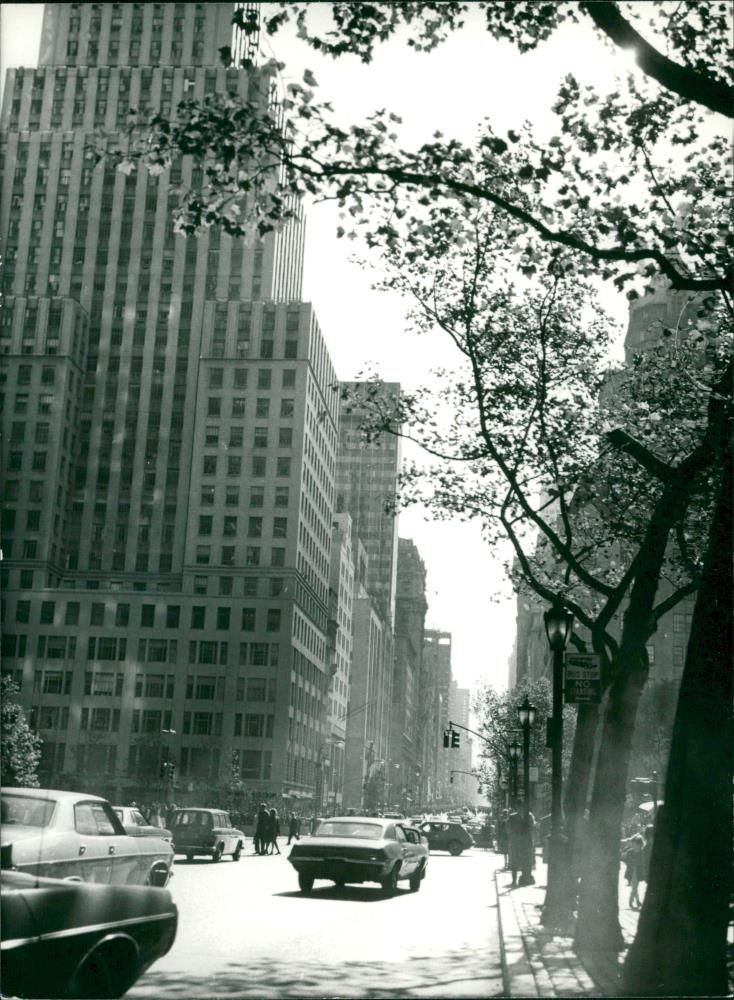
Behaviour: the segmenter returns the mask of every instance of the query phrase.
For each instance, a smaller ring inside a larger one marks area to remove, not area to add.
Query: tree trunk
[[[732,457],[728,441],[725,446],[724,473],[701,584],[697,597],[675,721],[664,798],[656,828],[649,883],[636,936],[624,966],[624,989],[629,996],[722,996],[727,994],[726,946],[731,872],[732,824],[732,536]]]
[[[565,823],[571,871],[574,877],[579,878],[581,867],[581,857],[585,849],[584,825],[584,816],[591,782],[594,747],[599,718],[599,706],[594,704],[580,704],[578,710],[570,767],[565,787],[564,806]]]

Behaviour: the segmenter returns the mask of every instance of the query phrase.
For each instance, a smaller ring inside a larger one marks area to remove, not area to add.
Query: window
[[[292,438],[293,432],[291,427],[281,427],[279,430],[279,442],[278,440],[279,447],[286,447],[290,448],[292,445]]]
[[[216,475],[217,463],[217,457],[212,455],[206,455],[203,459],[203,475]]]
[[[206,486],[202,488],[201,495],[201,506],[209,505],[213,505],[215,500],[215,486]]]
[[[247,369],[237,368],[234,371],[234,388],[246,388],[247,380]]]
[[[166,615],[166,628],[178,628],[180,619],[180,606],[167,606]]]
[[[232,402],[231,414],[233,418],[244,418],[245,412],[246,401],[244,397],[233,397]]]
[[[654,665],[655,661],[655,646],[651,644],[646,646],[646,649],[648,658],[648,662],[650,666]]]
[[[252,475],[260,477],[265,476],[266,472],[266,460],[265,456],[254,455],[252,458]]]
[[[228,576],[223,576],[219,578],[219,594],[222,596],[230,596],[233,592],[233,578]]]
[[[294,399],[286,398],[281,400],[280,414],[281,418],[292,418],[294,415]]]
[[[262,702],[266,701],[266,682],[265,678],[249,678],[247,681],[246,700],[253,702]]]
[[[217,629],[225,630],[230,628],[231,609],[228,607],[218,607],[217,612]]]
[[[256,597],[258,593],[257,583],[258,583],[257,577],[245,577],[243,580],[243,592],[245,597]]]
[[[274,567],[281,567],[285,566],[285,548],[279,547],[273,547],[271,551],[271,565]]]
[[[53,624],[55,611],[55,601],[43,601],[41,605],[40,622],[42,624]]]
[[[242,456],[228,455],[227,458],[227,476],[237,476],[241,475],[242,467]]]
[[[252,486],[250,490],[250,506],[258,508],[263,507],[264,503],[264,486]]]
[[[205,629],[206,606],[193,606],[191,610],[191,629]]]
[[[16,608],[15,619],[16,623],[28,623],[30,620],[30,601],[23,600],[16,603]],[[68,622],[67,620],[66,624],[76,624],[76,622]],[[68,616],[68,604],[67,606],[67,618]]]
[[[221,550],[221,565],[226,566],[234,566],[235,562],[235,546],[223,546]]]
[[[141,607],[141,619],[140,621],[141,627],[154,627],[155,609],[155,605],[147,604],[143,604]]]
[[[267,448],[268,440],[268,432],[267,427],[256,427],[254,431],[253,442],[253,447],[258,448]]]
[[[213,517],[208,515],[201,515],[199,518],[199,522],[198,531],[199,535],[212,535]]]
[[[287,517],[274,517],[273,522],[273,538],[287,538]]]
[[[210,546],[198,545],[196,547],[196,563],[199,565],[208,565],[210,562],[211,554],[211,550]]]
[[[216,426],[207,426],[205,430],[205,446],[212,447],[217,447],[219,443],[219,428]]]
[[[267,622],[266,629],[270,632],[279,632],[281,625],[281,609],[277,608],[272,608],[267,610]]]
[[[243,631],[254,631],[256,626],[256,612],[255,608],[243,608],[241,614],[241,627]]]
[[[677,646],[673,646],[673,665],[677,667],[683,666],[684,661],[684,651],[683,647]]]
[[[256,410],[255,414],[256,418],[260,419],[269,417],[269,404],[270,402],[268,398],[259,398],[256,402]]]
[[[234,448],[238,448],[243,446],[243,428],[238,426],[232,426],[230,429],[229,447]]]
[[[237,534],[237,515],[225,515],[223,521],[223,535],[229,537],[235,537]]]
[[[130,615],[130,605],[126,603],[117,604],[115,618],[115,625],[119,627],[126,627],[129,625]]]
[[[256,516],[248,518],[248,537],[258,538],[262,536],[262,517]]]
[[[246,546],[245,563],[248,566],[260,566],[260,547]]]
[[[279,477],[289,477],[291,473],[291,461],[290,457],[279,456],[277,459],[276,468],[276,472]]]
[[[223,368],[211,368],[209,371],[209,387],[217,389],[223,386]]]
[[[678,613],[674,613],[673,618],[673,633],[683,633],[685,630],[685,618],[684,614]]]
[[[221,416],[221,397],[208,397],[207,415],[210,417],[216,416],[217,417]]]
[[[239,506],[239,486],[226,485],[225,490],[225,505],[230,506]]]
[[[276,486],[274,499],[276,507],[287,507],[289,502],[289,487],[285,486]]]
[[[258,369],[257,388],[266,390],[271,388],[272,374],[271,369]]]
[[[208,577],[202,576],[196,576],[194,579],[194,593],[198,595],[206,595],[208,591]]]
[[[92,602],[90,610],[90,625],[95,626],[104,626],[104,613],[105,607],[103,603],[97,602]]]

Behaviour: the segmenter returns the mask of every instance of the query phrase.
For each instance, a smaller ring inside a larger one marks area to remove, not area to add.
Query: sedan
[[[171,845],[160,837],[129,836],[109,803],[100,797],[70,791],[27,788],[12,788],[1,791],[2,825],[0,837],[0,866],[4,869],[14,869],[35,875],[109,884],[165,886],[170,878],[174,855]]]
[[[3,995],[39,998],[115,998],[124,994],[150,965],[169,951],[175,938],[177,926],[177,910],[166,890],[140,887],[94,885],[55,879],[40,878],[17,872],[3,872],[0,876],[0,913],[3,934],[0,949],[2,957]]]
[[[134,807],[122,806],[113,806],[114,811],[122,823],[126,833],[131,836],[150,836],[159,837],[170,842],[173,838],[170,830],[152,825],[147,822],[140,810]]]
[[[418,891],[425,875],[429,857],[428,847],[417,829],[391,819],[367,817],[335,817],[321,822],[308,842],[300,842],[293,847],[288,859],[298,873],[299,888],[305,893],[311,892],[315,878],[329,879],[339,887],[349,883],[378,882],[385,896],[393,896],[397,890],[399,880],[408,880],[411,891]]]
[[[453,856],[458,856],[466,849],[472,846],[474,841],[471,835],[462,824],[455,822],[450,822],[438,820],[429,820],[420,826],[420,832],[427,838],[429,850],[446,850]]]

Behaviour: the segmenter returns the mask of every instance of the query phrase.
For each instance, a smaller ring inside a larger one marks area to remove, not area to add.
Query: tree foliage
[[[32,732],[27,722],[22,707],[18,702],[19,686],[10,678],[4,675],[0,681],[0,713],[2,721],[2,733],[0,747],[0,783],[6,787],[38,787],[37,769],[41,758],[41,738]]]

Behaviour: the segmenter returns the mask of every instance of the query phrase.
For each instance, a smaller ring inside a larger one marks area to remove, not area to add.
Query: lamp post
[[[524,701],[518,708],[518,717],[523,733],[523,817],[526,835],[532,839],[532,833],[530,826],[530,731],[535,721],[536,711],[535,707],[531,705],[526,694]],[[522,871],[519,882],[520,885],[532,885],[535,881],[531,871],[534,866],[533,859],[533,849],[527,853],[526,863],[531,867]]]
[[[541,920],[544,925],[564,928],[571,921],[573,904],[571,888],[567,840],[563,831],[562,794],[563,704],[563,653],[572,631],[573,615],[557,601],[544,615],[546,633],[553,655],[553,691],[552,716],[549,735],[552,749],[552,775],[551,830],[548,847],[548,872],[546,898]]]

